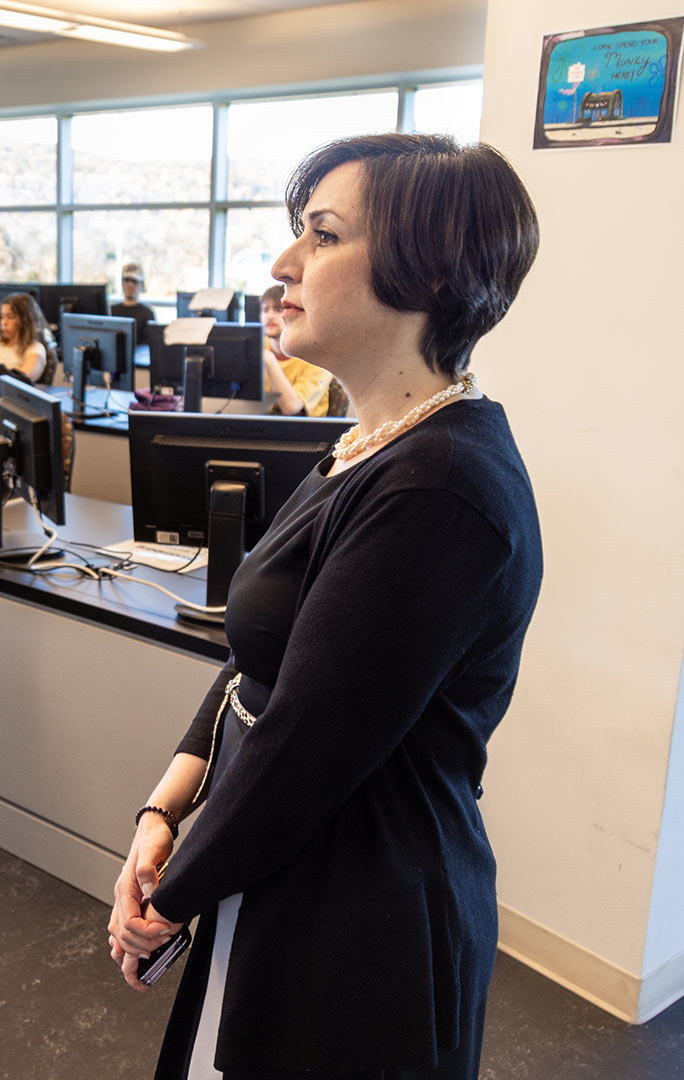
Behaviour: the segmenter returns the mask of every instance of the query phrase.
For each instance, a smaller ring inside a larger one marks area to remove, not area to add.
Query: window
[[[414,130],[419,131],[452,135],[458,142],[465,143],[476,142],[479,137],[480,120],[482,108],[482,81],[478,80],[448,85],[421,88],[416,91],[414,106]]]
[[[0,206],[33,205],[54,203],[56,199],[57,123],[55,117],[0,120]]]
[[[270,208],[255,207],[247,209],[230,209],[227,216],[225,285],[249,294],[260,295],[272,284],[271,267],[282,251],[291,244],[293,239],[284,207]]]
[[[415,130],[450,132],[463,142],[477,139],[481,101],[481,82],[469,82],[292,95],[288,97],[238,100],[217,97],[213,102],[91,111],[85,109],[62,115],[0,118],[0,281],[44,280],[107,281],[113,298],[119,296],[121,268],[126,261],[141,261],[147,276],[144,300],[172,311],[176,290],[192,291],[212,283],[258,294],[271,283],[270,266],[292,239],[283,204],[285,183],[296,163],[310,151],[334,138],[396,129],[399,104]],[[58,159],[62,162],[61,185],[58,181]]]
[[[52,282],[57,280],[56,245],[56,214],[52,212],[9,211],[0,213],[0,281],[17,282],[35,281]]]
[[[260,102],[234,103],[230,106],[228,124],[228,172],[227,197],[231,200],[282,200],[286,182],[293,169],[306,154],[316,147],[344,136],[396,130],[398,93],[385,92],[298,98]]]
[[[157,299],[175,300],[176,290],[196,290],[208,285],[207,241],[209,233],[209,211],[191,209],[76,211],[73,216],[73,277],[75,281],[90,282],[107,281],[112,295],[119,295],[121,288],[121,268],[127,261],[141,262],[146,275],[145,291]]]
[[[212,107],[205,106],[130,110],[74,116],[71,129],[74,175],[74,203],[81,204],[167,202],[206,202],[209,197],[210,168],[212,147]]]

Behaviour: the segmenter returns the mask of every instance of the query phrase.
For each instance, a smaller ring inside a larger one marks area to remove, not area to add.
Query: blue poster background
[[[558,42],[551,52],[547,77],[543,121],[545,125],[573,122],[573,98],[561,93],[560,89],[569,87],[568,68],[577,62],[585,65],[585,77],[577,91],[578,102],[586,92],[597,93],[621,89],[623,96],[623,114],[625,118],[659,116],[665,83],[667,52],[667,40],[664,34],[655,31],[635,30],[587,36]]]

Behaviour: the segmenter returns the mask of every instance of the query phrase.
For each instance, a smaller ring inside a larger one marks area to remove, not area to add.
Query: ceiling
[[[66,0],[64,6],[46,3],[36,5],[45,13],[54,11],[55,15],[67,13],[83,18],[91,17],[121,21],[152,27],[166,28],[183,32],[186,26],[192,23],[328,5],[349,0],[187,0],[177,5],[167,0]],[[16,30],[0,26],[0,47],[50,40],[62,40],[53,35]]]

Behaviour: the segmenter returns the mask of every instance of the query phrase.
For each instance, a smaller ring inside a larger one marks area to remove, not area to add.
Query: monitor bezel
[[[73,344],[70,337],[80,331],[85,331],[90,337],[95,337],[98,331],[106,338],[108,350],[112,345],[116,353],[116,335],[123,334],[124,369],[120,371],[111,369],[116,367],[116,363],[107,367],[89,368],[86,382],[90,385],[103,387],[107,385],[105,374],[111,375],[110,383],[111,389],[132,392],[135,388],[136,319],[120,316],[106,316],[71,313],[63,315],[61,349],[64,374],[73,377]]]
[[[290,417],[275,415],[234,415],[136,412],[130,414],[129,436],[134,539],[145,542],[169,542],[169,534],[177,533],[179,544],[206,546],[209,526],[208,507],[191,520],[200,499],[207,501],[200,476],[203,466],[208,460],[255,462],[264,467],[266,491],[264,516],[257,520],[246,520],[246,546],[248,550],[261,538],[283,503],[350,425],[349,419],[338,417]],[[155,489],[159,493],[154,474],[153,447],[156,440],[177,441],[179,464],[182,454],[187,475],[178,475],[178,468],[168,465],[163,474],[173,479],[172,497],[182,503],[174,521],[172,515],[161,516],[155,504]],[[274,476],[275,457],[292,450],[302,455],[298,460],[301,465],[294,486],[288,476]],[[195,502],[191,513],[186,509],[194,496]],[[189,456],[193,449],[195,459],[191,464]]]
[[[260,401],[265,401],[264,342],[263,324],[259,323],[244,323],[217,322],[212,328],[206,342],[207,346],[219,346],[222,341],[234,341],[245,337],[252,339],[253,356],[248,362],[255,367],[247,382],[240,384],[236,392],[232,389],[236,380],[224,379],[209,374],[206,369],[202,374],[202,397]],[[150,389],[171,387],[174,393],[183,393],[185,384],[185,355],[191,351],[191,346],[178,345],[166,345],[164,341],[165,325],[156,323],[148,323],[147,332],[150,357]],[[197,352],[201,352],[203,347],[198,347]]]
[[[53,331],[61,338],[61,321],[63,313],[59,302],[64,299],[73,299],[77,305],[68,314],[89,314],[101,316],[109,316],[108,284],[104,283],[80,283],[58,282],[58,283],[40,283],[40,306],[46,320]]]
[[[9,376],[0,376],[0,425],[5,417],[21,424],[33,424],[38,420],[44,420],[49,424],[48,449],[50,464],[50,484],[47,490],[40,489],[36,492],[41,513],[56,525],[63,525],[65,521],[65,483],[61,404],[59,400],[36,387]],[[31,499],[28,483],[20,472],[19,483],[15,485],[15,492],[30,503]]]

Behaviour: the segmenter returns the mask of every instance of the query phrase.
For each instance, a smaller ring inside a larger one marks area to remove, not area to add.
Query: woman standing
[[[497,936],[494,862],[477,805],[488,739],[509,705],[541,577],[541,548],[533,493],[501,407],[481,394],[467,369],[475,342],[504,316],[536,254],[538,235],[534,206],[510,165],[489,146],[458,147],[447,137],[391,134],[342,140],[313,154],[296,171],[286,194],[295,240],[272,269],[285,286],[283,348],[333,371],[349,392],[359,423],[293,495],[233,579],[225,618],[231,657],[197,714],[168,771],[139,813],[134,844],[118,883],[110,928],[112,955],[137,990],[137,958],[197,913],[202,915],[157,1068],[157,1080],[475,1080]],[[208,789],[206,804],[158,887],[155,867],[170,855],[177,820],[190,812]],[[141,901],[154,890],[154,897],[141,918]]]
[[[44,333],[47,329],[47,324],[37,304],[31,295],[26,293],[13,293],[6,296],[0,307],[0,365],[4,365],[7,374],[19,373],[32,383],[39,380],[45,368],[47,357],[44,341]]]

